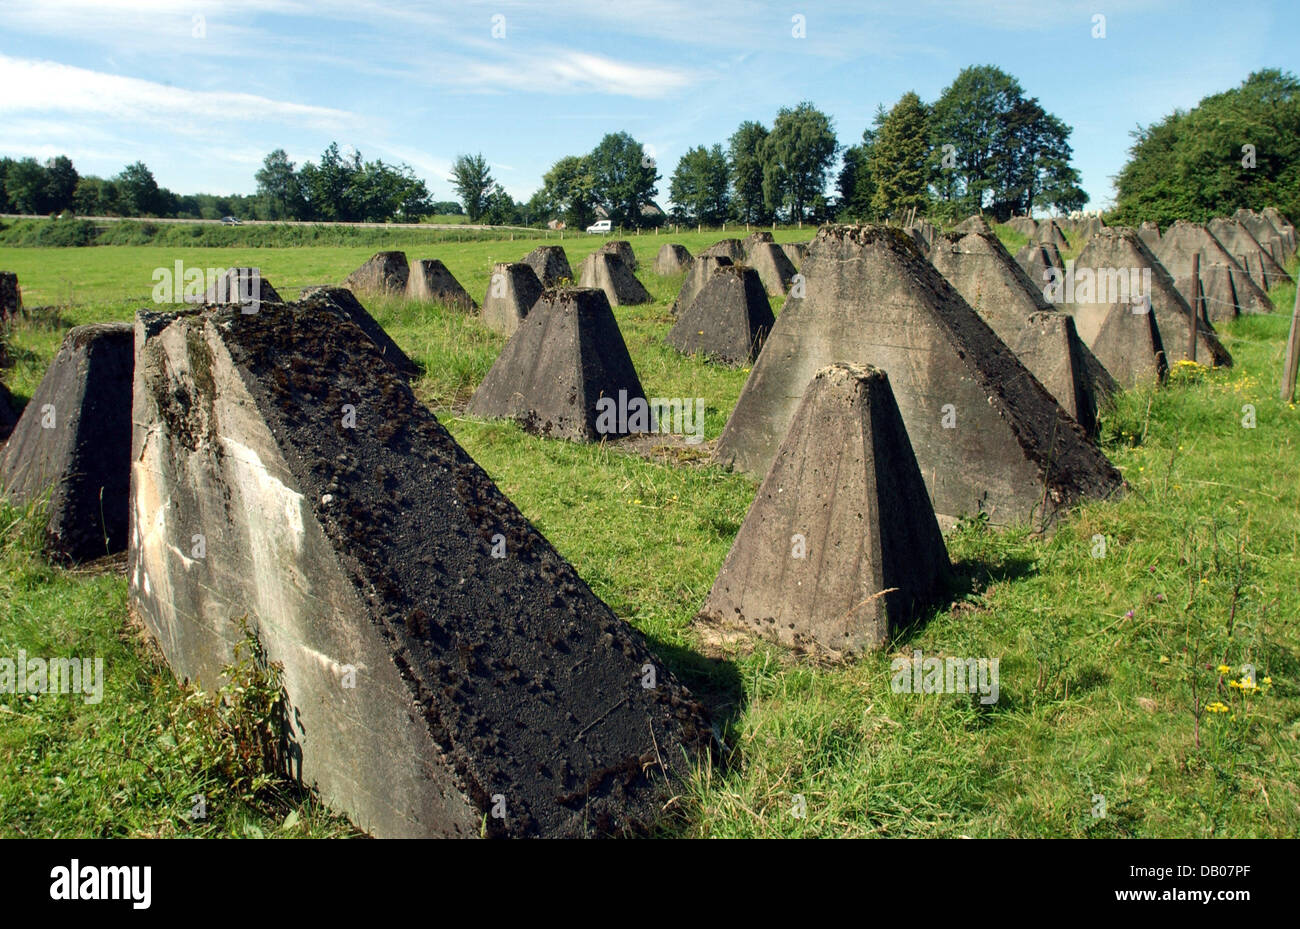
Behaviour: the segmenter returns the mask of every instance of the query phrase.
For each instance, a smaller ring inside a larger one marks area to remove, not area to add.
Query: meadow
[[[952,603],[902,632],[880,653],[838,666],[810,662],[769,644],[709,634],[692,624],[754,495],[755,480],[708,464],[706,453],[665,446],[637,455],[614,444],[580,445],[535,438],[510,423],[468,419],[463,406],[504,343],[471,316],[432,304],[368,299],[367,307],[425,371],[416,393],[613,610],[645,633],[665,661],[712,709],[723,747],[682,789],[661,829],[672,836],[1283,836],[1300,834],[1300,528],[1300,411],[1277,396],[1294,286],[1272,293],[1277,312],[1218,327],[1236,362],[1229,370],[1177,365],[1167,385],[1126,392],[1102,420],[1101,445],[1131,486],[1122,499],[1082,506],[1049,538],[966,519],[946,539],[956,568]],[[344,836],[355,831],[292,785],[227,765],[233,726],[176,683],[129,619],[121,558],[72,569],[52,567],[38,553],[39,513],[0,505],[0,654],[95,655],[105,658],[104,702],[0,693],[0,836]],[[282,295],[341,279],[377,249],[368,246],[0,248],[0,268],[17,271],[31,312],[11,332],[16,365],[4,377],[20,400],[29,398],[69,325],[131,317],[150,302],[155,268],[257,265]],[[630,236],[652,304],[614,311],[648,395],[705,398],[705,440],[716,440],[748,374],[681,355],[663,344],[681,276],[661,277],[651,270],[658,247],[671,239],[696,253],[721,235]],[[893,693],[891,659],[917,650],[927,656],[999,657],[1001,699],[990,707],[963,695]],[[477,301],[483,299],[493,262],[519,259],[543,239],[400,243],[410,258],[440,258]],[[574,269],[601,238],[569,234],[563,241]],[[805,241],[814,231],[779,230],[777,241]],[[201,794],[207,816],[189,815]]]

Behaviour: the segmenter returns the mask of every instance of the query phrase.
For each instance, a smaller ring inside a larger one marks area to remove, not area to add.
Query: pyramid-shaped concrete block
[[[575,276],[562,246],[537,246],[522,261],[532,267],[543,287],[548,289],[565,284],[572,284]]]
[[[1071,273],[1050,298],[1054,305],[1074,316],[1080,336],[1096,352],[1093,342],[1115,303],[1145,303],[1155,315],[1155,322],[1169,362],[1188,358],[1193,321],[1191,308],[1176,287],[1173,278],[1133,229],[1126,227],[1109,227],[1103,229],[1086,244],[1076,259]],[[1232,359],[1207,321],[1198,323],[1196,361],[1208,365],[1231,365]],[[1110,370],[1111,365],[1099,355]]]
[[[752,246],[745,263],[756,270],[768,294],[772,296],[785,296],[789,291],[796,272],[780,246],[770,243],[757,243]]]
[[[213,690],[247,619],[267,660],[282,664],[287,769],[332,808],[377,837],[621,835],[654,822],[709,736],[703,712],[633,630],[609,609],[471,459],[355,327],[291,303],[280,313],[241,316],[229,309],[175,315],[139,314],[131,482],[130,599],[176,676]]]
[[[481,318],[486,326],[508,337],[518,329],[520,323],[541,297],[544,289],[532,267],[524,262],[499,263],[494,266],[482,307]]]
[[[7,271],[0,271],[0,325],[16,317],[22,309],[21,291],[16,273]]]
[[[598,251],[587,256],[583,265],[580,284],[581,288],[593,288],[603,290],[611,306],[636,305],[652,302],[652,297],[619,256],[612,252]]]
[[[719,268],[687,308],[681,313],[666,339],[667,343],[685,354],[704,354],[715,360],[731,365],[749,364],[757,357],[762,345],[775,320],[761,279],[753,268],[735,265],[727,265]]]
[[[0,454],[0,486],[11,501],[23,505],[48,497],[46,547],[55,560],[80,562],[126,549],[130,455],[133,334],[129,323],[80,325],[69,332]],[[174,407],[194,402],[184,394],[169,398]]]
[[[467,410],[477,417],[514,419],[527,431],[544,436],[582,442],[614,439],[626,434],[650,431],[648,402],[607,299],[601,290],[571,288],[546,292],[512,335],[473,397]]]
[[[1156,223],[1149,221],[1144,221],[1138,228],[1138,235],[1153,253],[1157,250],[1161,237],[1160,229]]]
[[[745,237],[742,241],[742,247],[747,260],[755,247],[759,245],[774,243],[773,235],[769,232],[760,230],[752,233]]]
[[[420,369],[406,354],[362,305],[350,290],[340,287],[314,287],[303,289],[300,293],[300,300],[306,307],[323,312],[327,312],[358,327],[375,347],[379,354],[401,374],[406,377],[418,376]]]
[[[1236,259],[1257,287],[1266,293],[1273,287],[1283,283],[1291,283],[1291,276],[1273,258],[1272,254],[1260,244],[1245,226],[1233,219],[1217,217],[1208,224],[1209,231],[1223,246],[1226,251]]]
[[[672,316],[679,316],[695,299],[718,269],[733,266],[731,258],[706,255],[700,255],[693,260],[678,295],[671,308]]]
[[[1173,278],[1175,286],[1190,306],[1195,299],[1195,282],[1192,274],[1195,258],[1199,255],[1199,272],[1204,316],[1214,322],[1230,320],[1243,313],[1250,314],[1272,312],[1272,307],[1266,294],[1255,285],[1244,270],[1205,225],[1180,220],[1175,222],[1165,233],[1153,252]]]
[[[1263,209],[1261,213],[1270,223],[1282,238],[1288,257],[1294,256],[1297,250],[1296,231],[1293,223],[1275,208],[1270,206]]]
[[[401,251],[383,251],[375,254],[346,278],[342,284],[353,292],[371,295],[402,295],[406,293],[410,274],[410,267],[405,253]]]
[[[807,385],[820,368],[840,360],[882,368],[888,373],[936,512],[951,519],[983,510],[997,525],[1021,521],[1046,527],[1064,510],[1085,499],[1106,497],[1120,488],[1121,478],[1089,437],[900,230],[882,226],[821,228],[804,268],[804,295],[788,298],[745,385],[717,446],[719,461],[759,475],[769,468]]]
[[[963,234],[974,232],[992,232],[992,228],[982,214],[973,214],[964,220],[956,225],[951,231]]]
[[[1098,233],[1101,229],[1106,228],[1100,217],[1095,215],[1085,217],[1078,221],[1069,233],[1071,245],[1077,249],[1089,239]]]
[[[670,275],[682,273],[688,270],[692,261],[692,257],[687,249],[683,245],[672,243],[665,243],[657,254],[653,270],[659,275]]]
[[[878,369],[841,363],[818,370],[804,392],[788,431],[758,491],[703,608],[702,615],[714,621],[738,626],[788,645],[839,659],[882,646],[893,632],[942,598],[950,560],[887,375]]]
[[[730,238],[718,241],[703,251],[701,256],[718,257],[724,257],[729,259],[734,263],[742,262],[745,257],[745,249],[740,239]]]
[[[1047,219],[1037,224],[1032,241],[1041,244],[1050,244],[1055,246],[1059,249],[1068,248],[1068,241],[1061,228],[1054,220]]]
[[[1032,242],[1037,229],[1038,223],[1030,217],[1026,216],[1018,216],[1009,218],[1005,225],[1024,236]]]
[[[477,310],[477,305],[463,287],[439,259],[422,259],[416,261],[410,270],[406,294],[408,299],[435,302],[448,307],[471,312]]]
[[[1066,316],[1056,322],[1042,318],[1052,310],[1038,285],[1031,281],[993,233],[941,234],[929,256],[934,266],[1015,354],[1064,409],[1089,433],[1096,431],[1098,406],[1119,388],[1108,375],[1098,381],[1094,375],[1101,365],[1083,365],[1083,357],[1090,354]]]
[[[1263,214],[1244,208],[1234,212],[1233,218],[1242,223],[1263,247],[1267,249],[1277,264],[1285,266],[1288,256],[1286,241],[1268,219]]]
[[[781,243],[780,246],[790,264],[797,270],[800,268],[808,250],[808,243],[798,242]]]
[[[605,243],[598,248],[596,252],[617,255],[631,271],[637,270],[639,265],[630,242],[623,240],[613,240]]]
[[[1030,242],[1022,247],[1015,256],[1015,260],[1035,286],[1040,288],[1045,286],[1053,280],[1052,269],[1055,269],[1058,275],[1064,275],[1066,268],[1063,258],[1055,245]]]
[[[241,267],[227,269],[208,289],[204,296],[203,302],[214,305],[240,305],[245,312],[258,312],[263,304],[275,304],[283,302],[280,296],[268,280],[264,278],[258,268]]]
[[[1155,316],[1147,310],[1145,304],[1119,302],[1106,306],[1090,306],[1088,319],[1093,327],[1085,341],[1092,353],[1123,388],[1128,389],[1164,380],[1168,370],[1167,355]]]

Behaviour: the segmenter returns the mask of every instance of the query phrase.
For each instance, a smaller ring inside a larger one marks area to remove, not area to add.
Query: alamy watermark
[[[629,397],[627,390],[619,390],[617,398],[610,396],[599,397],[595,406],[597,415],[595,427],[599,435],[624,435],[632,433],[684,434],[687,444],[697,444],[703,441],[705,398],[646,398],[639,396]]]
[[[980,704],[993,705],[999,700],[999,658],[923,657],[921,650],[915,650],[911,657],[901,656],[891,662],[892,679],[891,688],[894,693],[957,693],[980,694]]]
[[[1083,268],[1066,271],[1053,267],[1043,269],[1043,296],[1049,303],[1060,304],[1102,304],[1131,303],[1135,314],[1145,312],[1150,308],[1151,284],[1151,267],[1111,268]]]
[[[104,690],[102,658],[49,658],[30,657],[20,648],[15,659],[7,657],[0,658],[0,694],[82,694],[85,703],[93,705],[101,702]]]
[[[155,303],[190,303],[239,304],[243,313],[252,314],[258,311],[262,290],[259,268],[213,268],[187,267],[178,259],[171,268],[163,267],[154,268],[152,298]]]

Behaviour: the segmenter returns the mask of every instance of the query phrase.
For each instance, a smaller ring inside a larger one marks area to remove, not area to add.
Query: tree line
[[[295,165],[281,148],[268,154],[255,176],[258,191],[250,196],[179,195],[159,186],[147,166],[138,161],[111,178],[80,176],[69,158],[0,160],[0,212],[205,218],[235,216],[273,220],[417,222],[432,214],[464,214],[474,223],[541,226],[554,219],[579,229],[602,217],[622,227],[648,227],[670,221],[693,224],[852,221],[879,221],[916,213],[944,222],[982,211],[998,221],[1037,210],[1069,212],[1088,202],[1071,162],[1070,127],[1026,93],[1015,78],[994,66],[973,66],[962,70],[931,104],[909,91],[887,110],[882,104],[859,141],[846,147],[837,140],[832,119],[808,101],[778,111],[770,126],[745,120],[724,143],[694,146],[681,156],[668,180],[669,214],[655,204],[663,174],[643,145],[626,132],[607,133],[590,152],[561,157],[544,173],[542,186],[526,201],[516,201],[493,176],[483,153],[458,155],[447,179],[458,200],[434,202],[426,185],[407,165],[370,161],[331,142],[317,161]],[[1300,213],[1300,82],[1290,73],[1272,69],[1253,73],[1241,85],[1135,132],[1129,160],[1116,179],[1117,205],[1108,222],[1200,220],[1244,206],[1276,205],[1289,215]]]

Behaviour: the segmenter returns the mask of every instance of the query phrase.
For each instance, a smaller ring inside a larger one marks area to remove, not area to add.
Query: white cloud
[[[0,55],[0,114],[31,112],[43,114],[62,113],[77,116],[96,116],[123,123],[145,122],[167,124],[182,129],[198,124],[268,122],[325,130],[355,128],[363,121],[354,114],[337,109],[273,100],[262,96],[236,92],[191,90],[126,76],[110,74],[53,62],[14,58]]]

